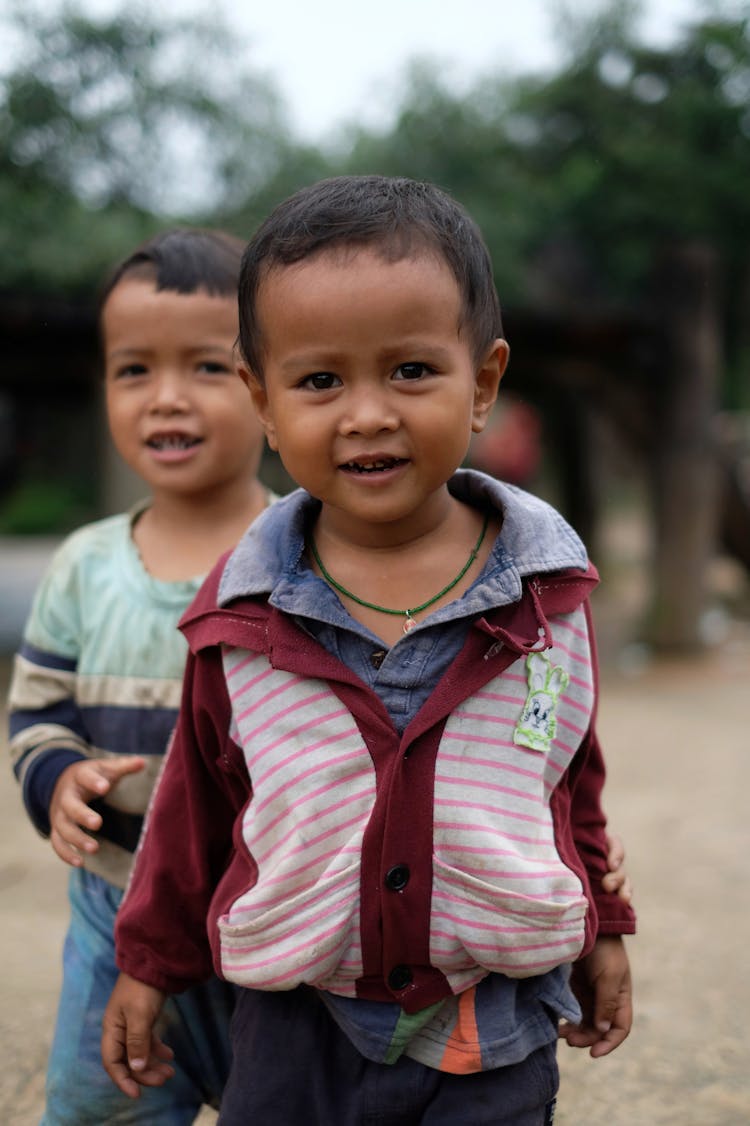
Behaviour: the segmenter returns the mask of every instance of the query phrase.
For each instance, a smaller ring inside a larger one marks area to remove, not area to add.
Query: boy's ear
[[[256,375],[241,363],[237,363],[237,370],[240,377],[248,388],[255,409],[271,450],[278,451],[278,446],[265,385]]]
[[[472,427],[473,433],[480,433],[484,428],[497,396],[500,383],[508,362],[509,354],[509,346],[504,339],[499,338],[494,341],[476,373]]]

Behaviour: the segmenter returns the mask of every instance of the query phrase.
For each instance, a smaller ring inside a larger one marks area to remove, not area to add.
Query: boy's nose
[[[341,422],[341,433],[346,434],[370,434],[398,429],[398,417],[389,396],[379,390],[370,388],[351,392],[348,396]]]
[[[171,413],[185,409],[188,405],[184,380],[180,377],[179,373],[169,371],[160,375],[155,383],[151,406],[152,410]]]

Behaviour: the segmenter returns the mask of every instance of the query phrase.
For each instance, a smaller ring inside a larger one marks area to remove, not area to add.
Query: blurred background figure
[[[532,404],[510,394],[504,396],[495,409],[483,433],[476,437],[472,445],[470,460],[473,466],[500,479],[532,491],[540,467],[542,452],[542,420],[539,412]]]

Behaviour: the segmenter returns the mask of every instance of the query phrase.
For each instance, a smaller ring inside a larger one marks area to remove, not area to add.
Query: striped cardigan
[[[632,931],[632,914],[610,896],[602,896],[607,915],[595,908],[606,853],[600,795],[604,772],[593,724],[596,686],[587,595],[597,579],[593,568],[534,577],[524,582],[522,598],[474,621],[462,650],[416,717],[399,737],[380,699],[344,665],[262,597],[217,604],[223,560],[213,572],[183,624],[190,648],[181,715],[117,927],[118,965],[132,976],[173,993],[216,971],[244,987],[285,990],[304,982],[344,997],[394,1001],[411,1013],[470,987],[492,971],[518,977],[537,975],[586,953],[598,934]]]

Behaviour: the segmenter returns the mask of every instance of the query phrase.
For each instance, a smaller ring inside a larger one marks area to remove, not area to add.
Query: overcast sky
[[[388,110],[394,105],[406,61],[418,55],[438,59],[450,86],[459,91],[484,72],[506,68],[509,73],[546,69],[558,59],[554,0],[372,0],[367,4],[351,0],[160,0],[159,11],[184,14],[218,10],[249,39],[248,64],[267,72],[287,103],[294,128],[310,141],[330,132],[342,121],[357,119],[372,123],[387,120]],[[683,23],[703,13],[712,0],[644,0],[641,26],[648,42],[672,42]],[[82,0],[84,9],[94,13],[110,12],[123,7],[123,0]],[[600,8],[600,0],[568,0],[576,12]],[[739,5],[732,0],[722,0],[721,9],[728,12]]]

